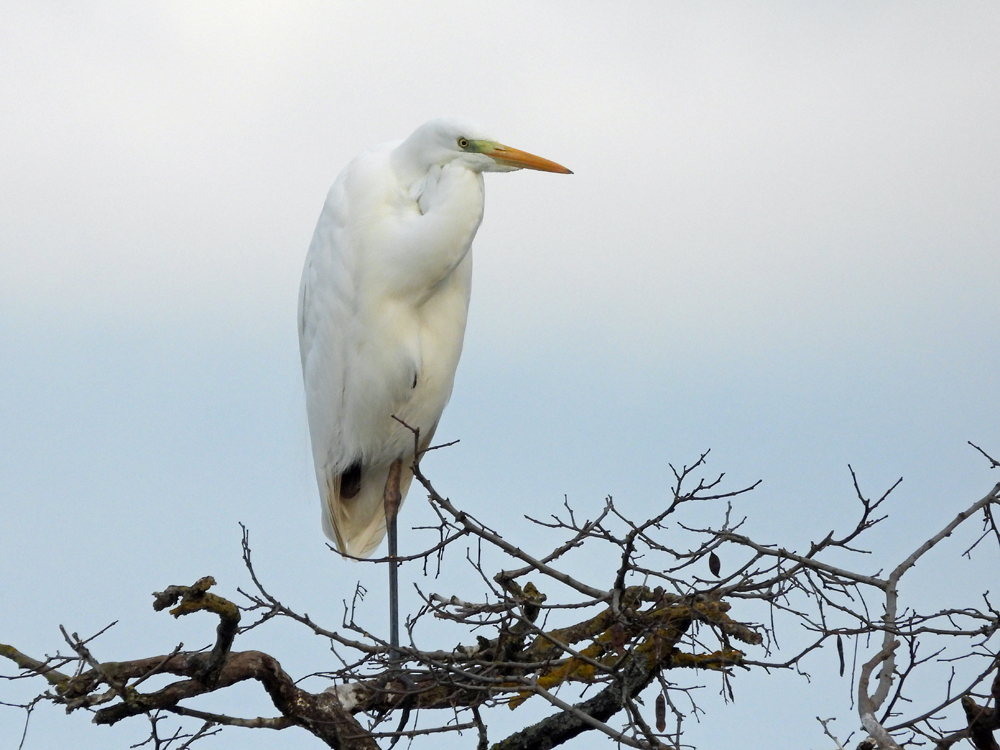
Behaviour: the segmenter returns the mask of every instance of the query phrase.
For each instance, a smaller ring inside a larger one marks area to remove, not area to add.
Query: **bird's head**
[[[398,155],[424,171],[434,166],[441,166],[458,160],[469,169],[478,172],[502,172],[526,169],[571,174],[570,170],[552,161],[502,144],[487,135],[482,127],[468,120],[448,117],[432,120],[421,126],[395,150]]]

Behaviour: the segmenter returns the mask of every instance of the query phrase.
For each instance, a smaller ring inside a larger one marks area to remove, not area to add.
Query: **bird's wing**
[[[347,207],[342,182],[339,178],[331,189],[318,223],[307,255],[300,288],[299,303],[299,339],[310,431],[317,470],[331,468],[337,473],[349,467],[357,452],[342,433],[344,418],[350,323],[354,315],[355,304],[352,277],[356,261],[354,249],[344,231]]]
[[[412,438],[390,415],[402,414],[419,372],[419,334],[407,335],[407,317],[392,314],[392,304],[369,285],[381,260],[359,217],[358,195],[365,196],[365,179],[375,181],[382,160],[377,152],[368,152],[351,164],[332,186],[307,255],[299,296],[299,334],[308,419],[318,484],[323,501],[324,530],[343,552],[357,556],[369,555],[385,535],[385,524],[382,494],[389,465],[406,452],[412,453]],[[401,486],[403,495],[413,475],[404,469]]]
[[[346,174],[342,174],[331,188],[312,239],[304,267],[299,296],[299,339],[309,427],[317,480],[323,502],[323,530],[343,551],[360,557],[367,544],[356,544],[355,539],[370,538],[379,525],[373,510],[354,486],[352,467],[360,468],[364,452],[363,437],[350,429],[349,413],[353,396],[348,391],[354,348],[351,343],[357,314],[357,271],[359,249],[347,230],[350,208],[345,188]],[[342,488],[356,501],[351,509],[341,507]]]

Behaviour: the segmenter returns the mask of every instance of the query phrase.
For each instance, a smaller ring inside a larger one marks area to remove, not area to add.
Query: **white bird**
[[[461,118],[439,118],[422,125],[407,140],[380,145],[357,156],[339,175],[328,194],[306,258],[299,299],[299,335],[310,432],[323,510],[323,529],[342,552],[359,557],[371,556],[387,530],[382,498],[392,463],[402,460],[399,490],[404,497],[412,477],[413,434],[393,417],[419,430],[421,449],[428,446],[450,395],[464,339],[472,271],[471,245],[484,214],[483,172],[530,169],[570,174],[569,170],[551,161],[496,143],[478,126]]]
[[[406,140],[378,146],[355,157],[332,184],[305,261],[299,301],[299,337],[311,440],[323,511],[323,529],[342,552],[355,557],[370,557],[389,529],[389,558],[396,558],[395,517],[412,479],[414,436],[409,427],[419,430],[420,451],[427,448],[450,396],[463,343],[471,285],[472,262],[471,245],[484,214],[483,172],[531,169],[570,174],[569,170],[553,162],[503,145],[485,135],[480,127],[463,119],[441,118],[422,125]],[[392,644],[398,645],[395,563],[390,565],[390,597]]]

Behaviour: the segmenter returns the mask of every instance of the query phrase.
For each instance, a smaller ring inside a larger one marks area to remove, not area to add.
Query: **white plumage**
[[[311,439],[323,510],[323,529],[342,552],[363,558],[372,554],[386,533],[383,493],[390,464],[403,458],[400,492],[404,497],[412,478],[413,434],[392,417],[420,430],[421,449],[428,446],[450,394],[462,347],[471,287],[472,243],[484,213],[483,172],[528,168],[568,173],[562,166],[489,140],[478,125],[453,117],[426,122],[404,141],[381,145],[359,155],[340,173],[329,193],[306,258],[299,299],[299,337]]]

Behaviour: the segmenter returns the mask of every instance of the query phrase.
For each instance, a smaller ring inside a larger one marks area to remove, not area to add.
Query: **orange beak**
[[[480,152],[490,157],[499,164],[507,166],[564,174],[572,174],[572,171],[557,163],[533,154],[500,144],[491,143],[485,146]]]

